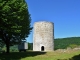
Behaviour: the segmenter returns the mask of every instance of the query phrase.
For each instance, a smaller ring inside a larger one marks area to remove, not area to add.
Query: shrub
[[[74,48],[75,48],[79,46],[75,44],[72,44],[68,46],[73,49]]]

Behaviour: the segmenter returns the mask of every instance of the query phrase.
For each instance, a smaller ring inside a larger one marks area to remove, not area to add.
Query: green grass
[[[64,52],[59,51],[45,52],[35,52],[31,51],[23,52],[11,52],[10,54],[4,53],[0,53],[0,60],[80,60],[80,56],[79,53],[80,55],[80,50],[74,50],[76,51],[72,50],[68,50],[67,52],[67,50]]]

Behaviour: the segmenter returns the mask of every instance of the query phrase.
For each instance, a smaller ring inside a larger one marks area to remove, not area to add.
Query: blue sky
[[[26,0],[26,1],[28,5],[29,12],[31,15],[31,20],[32,18],[31,25],[33,28],[33,24],[38,21],[49,21],[54,23],[54,37],[57,38],[73,37],[79,37],[80,35],[80,0]],[[33,42],[33,31],[32,31],[28,38],[26,38],[28,42]]]

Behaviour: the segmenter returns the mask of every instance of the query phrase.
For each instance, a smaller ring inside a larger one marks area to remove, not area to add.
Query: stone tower
[[[52,22],[43,21],[39,21],[41,22],[35,22],[34,27],[33,40],[33,51],[53,51],[54,49],[54,32],[53,34],[54,30],[53,24],[54,25]]]

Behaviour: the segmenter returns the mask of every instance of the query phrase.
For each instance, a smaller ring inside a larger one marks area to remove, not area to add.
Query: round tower
[[[53,51],[54,49],[54,32],[53,34],[54,30],[53,24],[54,25],[52,22],[43,21],[39,21],[41,22],[35,22],[34,26],[33,39],[33,51]]]

